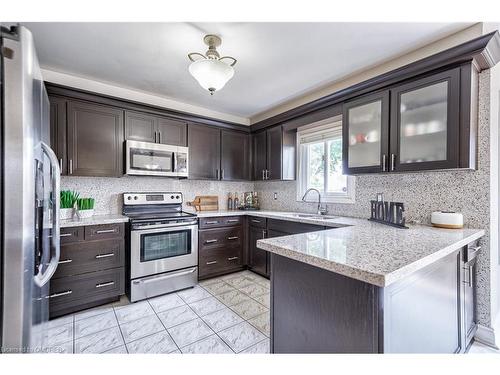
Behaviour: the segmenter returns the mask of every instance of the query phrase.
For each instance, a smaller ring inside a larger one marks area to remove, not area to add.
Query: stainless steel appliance
[[[45,348],[48,316],[49,282],[57,267],[59,259],[59,166],[56,156],[49,146],[49,103],[39,67],[31,33],[25,27],[13,27],[9,29],[3,27],[0,31],[1,55],[1,117],[3,133],[1,137],[2,190],[0,203],[2,214],[0,219],[1,231],[0,264],[1,312],[0,352],[39,352]]]
[[[130,218],[130,283],[127,294],[132,302],[194,286],[197,282],[198,272],[198,220],[196,215],[188,213],[182,211],[183,193],[175,192],[164,192],[160,193],[123,193],[123,213]]]
[[[188,177],[188,147],[177,146],[128,140],[126,143],[126,173],[129,175],[145,175],[175,177]]]

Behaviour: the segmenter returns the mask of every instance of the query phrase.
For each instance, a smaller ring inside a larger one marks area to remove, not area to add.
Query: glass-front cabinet
[[[348,146],[343,148],[343,167],[344,173],[348,174],[378,172],[382,172],[386,171],[387,165],[387,160],[389,109],[389,91],[384,91],[363,96],[354,100],[344,103],[343,108],[343,120],[344,132],[343,130],[344,144]]]
[[[343,166],[344,174],[354,174],[459,168],[460,106],[460,67],[389,87],[384,90],[364,95],[343,103]]]
[[[391,91],[390,150],[389,171],[405,171],[456,168],[458,167],[459,135],[459,88],[460,72],[457,68],[395,87]]]

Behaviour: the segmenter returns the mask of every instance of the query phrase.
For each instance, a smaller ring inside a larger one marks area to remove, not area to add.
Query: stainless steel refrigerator
[[[42,78],[31,33],[24,27],[1,27],[1,61],[0,65],[1,81],[1,127],[0,144],[1,178],[0,223],[1,227],[0,270],[0,351],[5,352],[37,352],[44,351],[48,328],[49,283],[59,261],[59,186],[60,172],[57,159],[49,144],[49,116],[50,106]]]

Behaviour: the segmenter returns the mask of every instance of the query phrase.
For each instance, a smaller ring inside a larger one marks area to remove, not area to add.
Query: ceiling
[[[356,71],[373,66],[468,27],[469,23],[24,23],[33,33],[41,66],[46,69],[91,79],[122,87],[145,92],[232,115],[248,118],[338,80]],[[221,35],[223,42],[219,50],[221,54],[235,57],[238,61],[235,67],[235,75],[222,90],[211,96],[189,75],[187,53],[192,52],[205,52],[206,48],[201,39],[208,33]]]

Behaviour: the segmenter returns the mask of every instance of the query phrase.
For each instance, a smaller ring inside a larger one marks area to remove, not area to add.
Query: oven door
[[[198,265],[198,230],[197,225],[190,225],[188,226],[178,226],[149,229],[140,229],[131,231],[131,277],[132,279],[181,269]]]
[[[146,142],[132,141],[128,140],[126,143],[126,173],[129,175],[145,175],[168,176],[174,177],[178,175],[176,171],[176,158],[175,156],[178,151],[178,146],[173,146]]]

